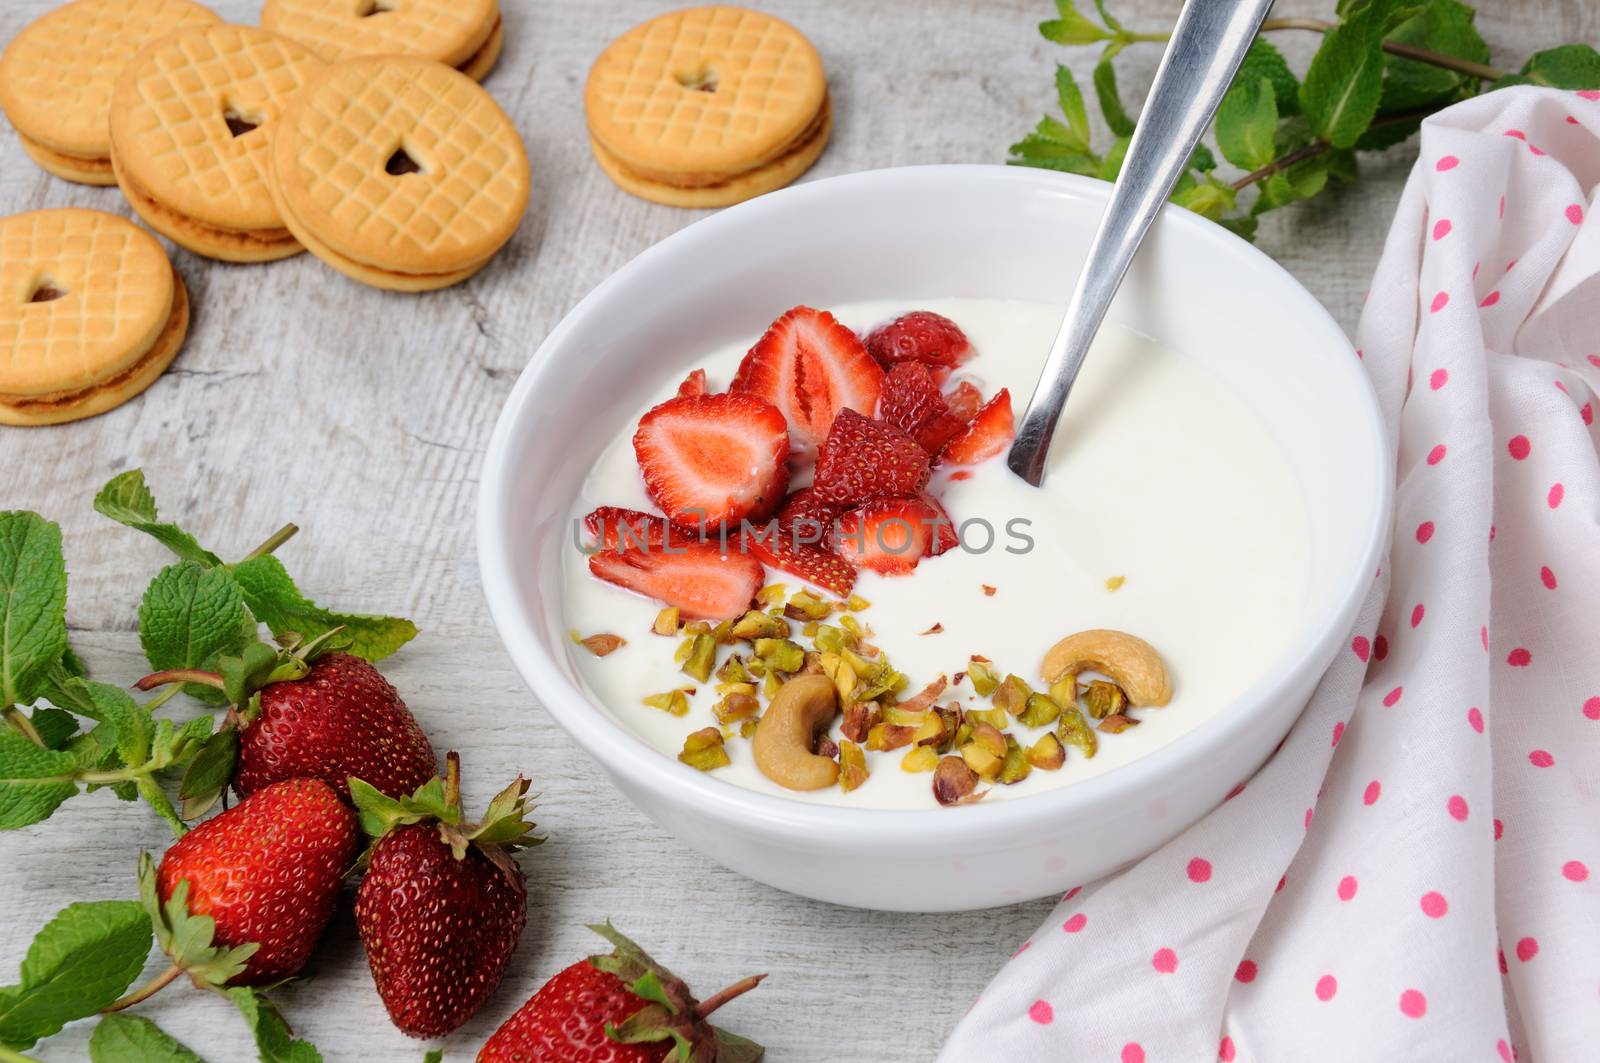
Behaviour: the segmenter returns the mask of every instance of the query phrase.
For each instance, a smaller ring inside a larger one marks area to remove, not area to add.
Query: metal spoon
[[[1172,34],[1059,331],[1008,454],[1008,467],[1036,487],[1042,483],[1050,442],[1063,407],[1094,336],[1144,236],[1185,167],[1189,156],[1213,117],[1273,0],[1187,0]]]

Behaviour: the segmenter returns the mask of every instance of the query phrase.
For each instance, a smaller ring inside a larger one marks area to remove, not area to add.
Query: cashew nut
[[[837,710],[837,693],[833,681],[826,676],[801,674],[789,679],[778,691],[756,728],[752,742],[754,759],[760,771],[777,784],[791,790],[817,790],[833,785],[838,778],[839,766],[833,759],[813,753],[818,735],[829,725]]]
[[[1170,678],[1160,657],[1148,643],[1133,635],[1110,629],[1093,629],[1071,635],[1059,641],[1046,653],[1041,669],[1042,677],[1053,682],[1066,674],[1075,674],[1087,670],[1105,674],[1120,687],[1132,706],[1165,706],[1173,696]]]

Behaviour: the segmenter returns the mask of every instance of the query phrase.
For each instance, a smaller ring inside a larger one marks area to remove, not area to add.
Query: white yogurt
[[[923,560],[910,577],[885,577],[865,570],[855,588],[872,606],[859,615],[896,669],[909,675],[908,697],[941,673],[953,677],[975,653],[1043,688],[1037,669],[1047,648],[1070,632],[1113,627],[1138,634],[1160,651],[1172,675],[1175,696],[1166,708],[1134,710],[1141,724],[1118,735],[1100,734],[1098,755],[1089,760],[1070,748],[1063,770],[1034,772],[1018,785],[993,787],[986,801],[1013,799],[1090,778],[1136,759],[1204,724],[1246,689],[1287,644],[1302,615],[1308,567],[1305,508],[1298,487],[1265,425],[1199,364],[1128,330],[1107,326],[1094,344],[1056,433],[1043,490],[1032,488],[1008,471],[1002,455],[971,469],[970,479],[951,481],[955,468],[937,470],[929,487],[963,531],[964,549]],[[687,717],[675,717],[640,703],[649,694],[695,684],[672,660],[678,642],[649,631],[660,605],[593,578],[579,549],[570,549],[564,568],[568,625],[584,633],[622,634],[628,645],[601,659],[574,647],[584,678],[598,700],[650,745],[675,758],[688,732],[714,724],[715,683],[702,684]],[[1019,420],[1063,312],[1055,305],[999,300],[933,299],[858,303],[828,308],[859,333],[910,309],[931,309],[959,323],[979,353],[959,371],[989,396],[1007,386]],[[891,809],[935,807],[928,773],[907,773],[898,766],[904,751],[867,754],[871,776],[859,790],[798,793],[778,787],[757,770],[747,741],[732,737],[726,744],[732,764],[711,774],[731,784],[808,802]],[[635,463],[629,431],[623,431],[597,462],[571,510],[575,521],[602,503],[653,511]],[[665,400],[690,368],[704,366],[712,390],[725,389],[749,343],[714,351],[659,382]],[[966,682],[939,698],[987,708]],[[771,571],[768,578],[798,591],[801,580]],[[1037,734],[1015,723],[1010,730],[1026,747]],[[1106,586],[1112,576],[1125,580],[1115,592]],[[988,549],[982,520],[995,530]]]

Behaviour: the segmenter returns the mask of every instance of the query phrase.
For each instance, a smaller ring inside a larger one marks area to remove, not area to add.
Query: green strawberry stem
[[[195,669],[168,669],[144,676],[134,684],[135,690],[148,691],[160,686],[171,684],[196,683],[220,690],[224,689],[223,677],[218,673]]]
[[[173,982],[184,973],[183,968],[175,962],[154,979],[142,987],[120,998],[102,1009],[102,1013],[110,1013],[120,1011],[133,1006],[152,996]]]
[[[719,1008],[734,999],[753,989],[768,976],[764,973],[748,977],[731,985],[696,1005],[693,1012],[697,1019],[704,1020]]]
[[[298,526],[289,522],[244,557],[241,562],[250,561],[262,556],[273,552],[299,532]]]

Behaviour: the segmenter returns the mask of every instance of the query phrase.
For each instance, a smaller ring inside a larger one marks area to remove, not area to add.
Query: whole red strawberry
[[[439,1037],[457,1028],[480,1009],[497,987],[526,923],[527,892],[524,876],[508,850],[539,841],[529,835],[533,824],[525,821],[527,780],[519,778],[492,801],[482,824],[463,823],[459,794],[459,757],[448,754],[446,780],[431,780],[410,798],[394,801],[356,779],[351,785],[364,828],[377,839],[356,898],[356,920],[377,990],[397,1028],[413,1037]]]
[[[189,881],[188,911],[215,919],[214,942],[228,948],[254,943],[260,946],[233,984],[256,984],[280,980],[296,973],[305,964],[334,911],[343,879],[358,855],[361,837],[356,817],[327,784],[317,779],[294,779],[271,785],[189,831],[164,854],[157,875],[157,891],[165,903],[181,881]]]
[[[755,1043],[709,1024],[706,1020],[717,1008],[758,985],[764,974],[745,979],[704,1002],[697,1002],[685,984],[608,923],[590,927],[615,945],[613,951],[571,965],[548,981],[494,1033],[478,1054],[477,1063],[661,1063],[754,1063],[762,1058],[763,1049]]]
[[[427,738],[399,694],[371,663],[349,654],[333,652],[314,659],[305,677],[271,683],[260,689],[260,712],[240,734],[238,764],[232,788],[243,797],[284,778],[320,777],[348,800],[348,778],[357,776],[387,795],[409,794],[438,772],[438,760]]]
[[[865,341],[866,350],[886,369],[901,361],[914,361],[947,371],[970,358],[973,352],[970,342],[959,326],[944,316],[928,311],[912,311],[870,332]]]

